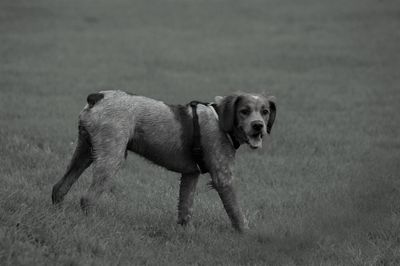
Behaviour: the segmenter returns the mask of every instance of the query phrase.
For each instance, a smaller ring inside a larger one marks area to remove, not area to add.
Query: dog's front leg
[[[238,200],[232,184],[232,175],[227,173],[231,171],[220,171],[212,174],[212,184],[211,182],[212,187],[216,189],[220,197],[227,214],[231,221],[233,228],[239,232],[243,232],[243,230],[248,228],[246,220],[238,203]]]
[[[232,225],[237,231],[242,232],[245,228],[246,230],[247,226],[245,222],[245,219],[237,200],[236,194],[232,185],[228,185],[228,186],[221,187],[217,189],[217,191],[221,199],[225,209],[231,221]]]
[[[194,196],[196,187],[198,181],[199,175],[197,172],[192,174],[182,174],[181,179],[179,195],[178,208],[178,224],[184,225],[188,224],[192,216]]]

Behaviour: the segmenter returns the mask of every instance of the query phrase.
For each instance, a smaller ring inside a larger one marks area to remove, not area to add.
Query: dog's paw
[[[182,217],[178,218],[177,224],[184,226],[188,226],[186,225],[190,224],[191,216],[189,215],[184,216],[186,217]]]
[[[195,228],[192,222],[190,221],[184,221],[178,220],[177,224],[181,225],[176,229],[179,231],[187,232],[191,233],[189,232],[194,232],[195,230]]]
[[[57,204],[61,202],[62,202],[64,197],[60,194],[58,188],[55,186],[54,185],[52,192],[52,202],[53,204]]]
[[[93,205],[90,199],[86,197],[82,197],[80,201],[80,206],[85,215],[89,215],[88,214],[90,210],[93,206]]]

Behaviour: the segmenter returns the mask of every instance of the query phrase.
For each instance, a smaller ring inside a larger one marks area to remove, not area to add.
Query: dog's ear
[[[238,95],[231,95],[229,96],[223,97],[217,96],[215,99],[218,108],[219,122],[220,126],[223,131],[228,132],[232,131],[234,126],[236,113],[236,104],[239,97]]]
[[[273,124],[275,120],[276,114],[276,98],[273,96],[271,96],[267,98],[268,103],[269,101],[270,113],[269,118],[267,124],[267,133],[270,134]]]

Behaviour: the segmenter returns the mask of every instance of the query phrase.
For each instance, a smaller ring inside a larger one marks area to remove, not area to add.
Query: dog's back
[[[164,102],[141,96],[131,95],[121,91],[103,91],[96,94],[92,94],[88,96],[88,103],[82,111],[80,115],[80,122],[90,134],[95,150],[101,147],[96,147],[96,143],[100,141],[96,138],[104,138],[104,136],[112,141],[116,135],[125,139],[126,144],[125,148],[143,156],[153,162],[170,170],[178,172],[191,172],[197,170],[195,163],[191,160],[190,151],[191,121],[191,117],[187,106],[174,106],[165,104]]]

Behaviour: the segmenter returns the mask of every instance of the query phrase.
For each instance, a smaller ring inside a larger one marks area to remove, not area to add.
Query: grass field
[[[400,265],[400,5],[397,0],[281,1],[245,0],[177,0],[139,1],[117,0],[54,1],[48,0],[24,1],[1,0],[0,8],[0,265],[126,265],[130,264],[187,265]],[[216,192],[207,189],[208,175],[201,178],[195,201],[195,215],[192,228],[184,229],[176,224],[178,176],[131,154],[116,178],[113,193],[104,196],[90,215],[84,216],[79,207],[79,199],[91,182],[91,171],[87,171],[74,186],[60,207],[51,206],[51,187],[61,177],[69,161],[77,134],[77,116],[90,92],[111,88],[120,89],[174,103],[184,103],[194,100],[212,101],[215,95],[225,95],[238,90],[270,93],[278,98],[278,111],[276,124],[262,151],[253,152],[243,146],[237,154],[235,180],[241,203],[250,224],[250,230],[241,236],[233,232]]]

